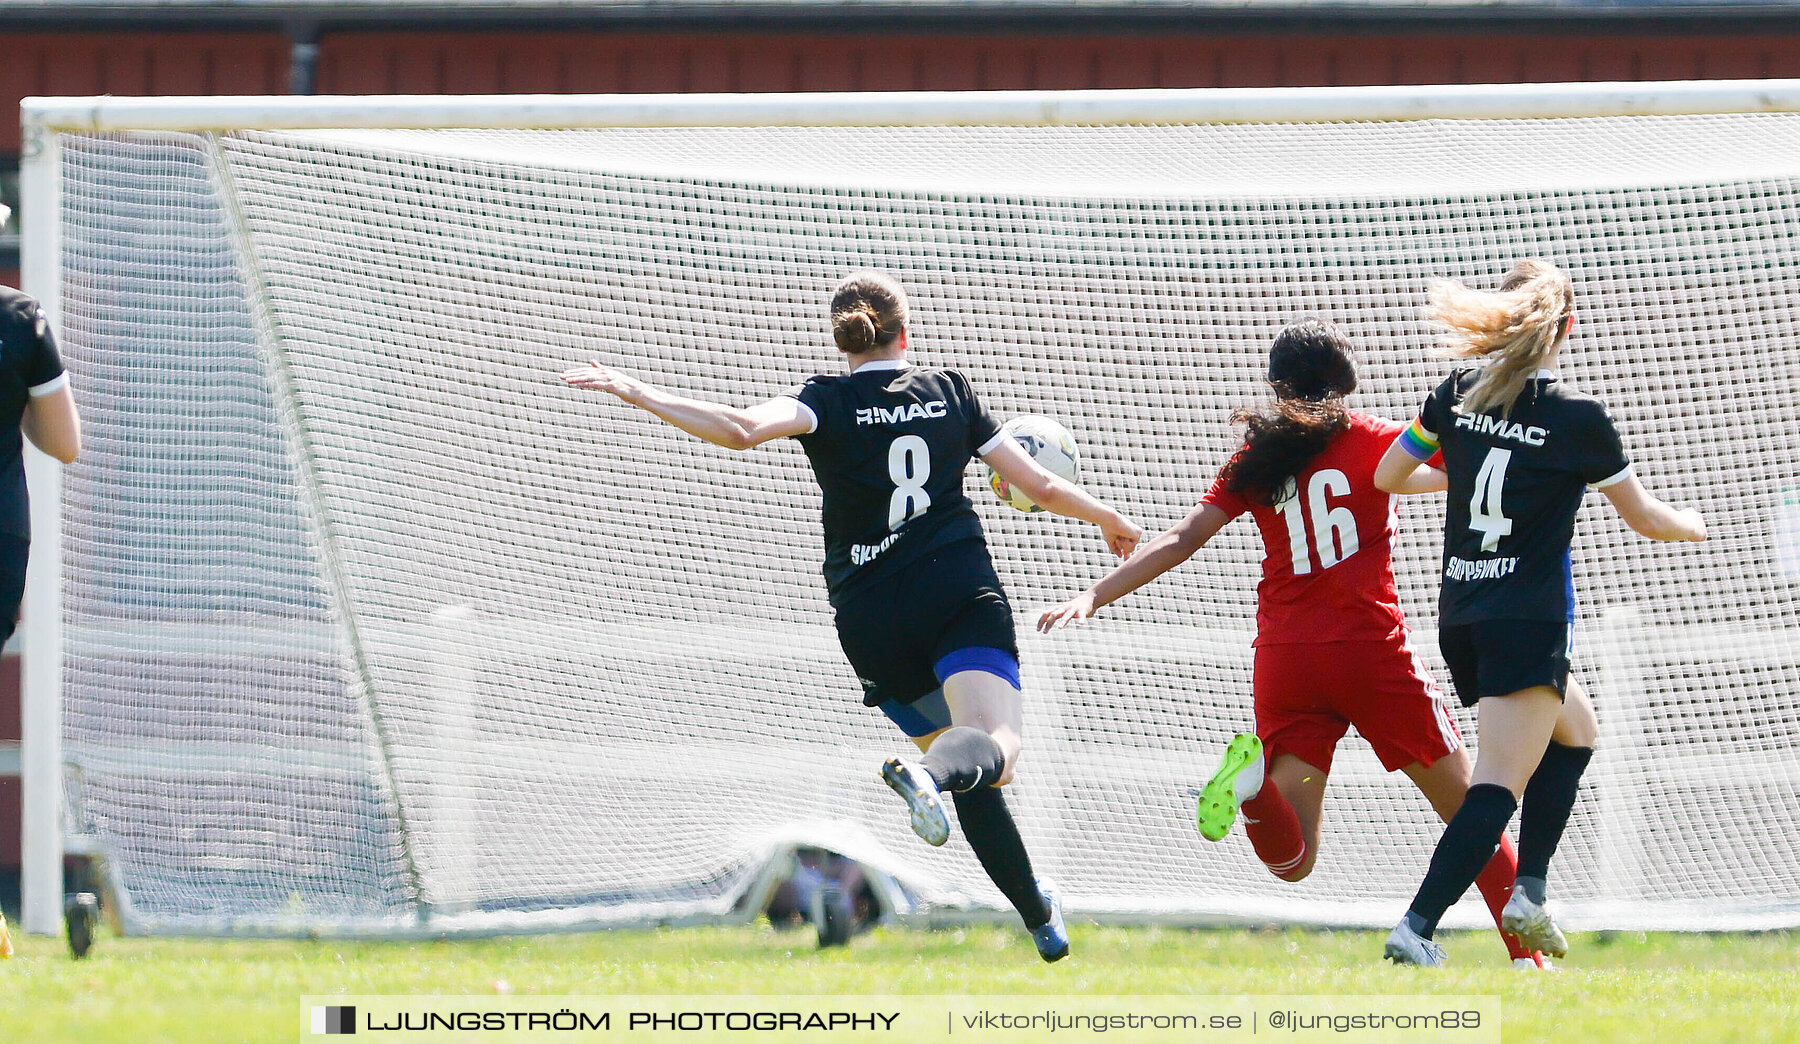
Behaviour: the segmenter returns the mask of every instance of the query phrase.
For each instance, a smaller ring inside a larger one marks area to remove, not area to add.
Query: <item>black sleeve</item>
[[[968,450],[972,456],[978,456],[984,447],[992,449],[990,445],[1001,430],[1001,425],[981,402],[967,378],[958,371],[946,371],[956,385],[961,399],[968,436]]]
[[[1460,370],[1451,374],[1429,395],[1420,412],[1419,419],[1433,437],[1441,442],[1444,432],[1453,421],[1457,384],[1461,374]]]
[[[1597,488],[1603,488],[1627,477],[1631,466],[1614,423],[1603,404],[1595,399],[1582,404],[1586,407],[1579,433],[1570,450],[1573,469],[1584,482]]]
[[[16,356],[20,361],[20,375],[26,387],[35,390],[50,384],[63,375],[64,369],[48,320],[35,300],[20,294],[6,311],[9,328],[6,332],[6,341],[25,349]]]
[[[811,431],[795,437],[803,439],[824,427],[828,396],[826,390],[827,377],[813,376],[805,382],[786,391],[783,395],[798,399],[813,415],[814,425]]]

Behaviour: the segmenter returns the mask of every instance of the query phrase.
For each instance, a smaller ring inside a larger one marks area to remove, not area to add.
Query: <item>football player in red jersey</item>
[[[1389,771],[1404,770],[1446,822],[1459,808],[1471,780],[1470,764],[1441,692],[1410,646],[1392,568],[1393,500],[1373,484],[1374,468],[1405,425],[1346,409],[1342,398],[1357,386],[1351,343],[1335,324],[1310,318],[1283,329],[1271,349],[1269,375],[1277,400],[1234,416],[1248,428],[1245,443],[1189,515],[1083,594],[1043,612],[1037,629],[1047,632],[1085,619],[1188,559],[1231,519],[1248,512],[1258,525],[1266,550],[1258,596],[1253,688],[1256,732],[1234,738],[1199,800],[1199,829],[1207,839],[1222,840],[1242,806],[1248,836],[1259,857],[1277,878],[1295,883],[1309,875],[1317,858],[1321,807],[1336,744],[1353,723]],[[1496,922],[1509,897],[1517,859],[1505,838],[1478,881]],[[1421,467],[1398,493],[1424,493],[1447,488],[1442,471]],[[1536,968],[1545,962],[1502,932],[1515,965]]]

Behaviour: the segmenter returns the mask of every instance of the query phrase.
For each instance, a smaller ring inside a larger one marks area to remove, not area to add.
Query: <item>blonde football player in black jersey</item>
[[[1433,281],[1428,312],[1446,330],[1453,355],[1490,358],[1484,369],[1458,369],[1431,394],[1418,417],[1389,449],[1375,472],[1376,485],[1395,492],[1441,448],[1448,486],[1440,609],[1440,646],[1463,704],[1479,706],[1479,753],[1466,799],[1443,833],[1413,904],[1386,944],[1385,956],[1399,963],[1440,965],[1446,956],[1431,937],[1443,912],[1460,898],[1485,864],[1516,807],[1521,811],[1518,874],[1502,922],[1531,948],[1562,957],[1567,944],[1545,907],[1545,879],[1598,733],[1593,707],[1569,674],[1570,630],[1575,617],[1570,552],[1575,516],[1587,488],[1600,489],[1632,530],[1656,540],[1705,540],[1706,528],[1697,510],[1673,508],[1647,493],[1634,475],[1606,407],[1558,379],[1553,367],[1574,323],[1573,291],[1567,275],[1551,262],[1527,259],[1510,270],[1497,292],[1481,292],[1452,281]]]
[[[711,443],[741,451],[784,436],[799,439],[822,490],[826,582],[841,644],[864,689],[864,703],[880,708],[925,751],[919,759],[889,758],[881,774],[910,807],[914,831],[934,846],[945,842],[949,827],[940,796],[949,791],[966,837],[988,874],[1020,913],[1046,961],[1067,955],[1068,939],[1053,886],[1034,877],[1028,855],[998,788],[1011,781],[1021,748],[1022,701],[1012,612],[988,554],[978,516],[962,490],[963,470],[976,455],[1043,508],[1097,524],[1114,553],[1128,557],[1142,535],[1138,526],[1079,488],[1039,467],[984,408],[966,378],[954,370],[914,366],[907,360],[909,304],[897,280],[880,272],[859,272],[843,279],[830,302],[834,339],[848,361],[848,373],[812,378],[786,395],[743,409],[677,396],[595,363],[561,375],[572,386],[607,392]]]

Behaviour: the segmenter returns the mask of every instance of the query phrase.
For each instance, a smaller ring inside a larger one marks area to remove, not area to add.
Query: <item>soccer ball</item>
[[[1025,415],[1010,420],[1003,427],[1003,431],[1014,438],[1035,462],[1052,473],[1072,482],[1077,479],[1079,460],[1078,448],[1072,435],[1060,423],[1040,415]],[[1001,500],[1020,511],[1037,512],[1044,510],[1020,491],[1013,489],[1003,477],[989,468],[989,485]]]

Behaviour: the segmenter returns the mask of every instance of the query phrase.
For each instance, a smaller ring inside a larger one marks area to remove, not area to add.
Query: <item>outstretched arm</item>
[[[1705,523],[1699,512],[1694,508],[1677,509],[1649,494],[1634,474],[1627,473],[1624,478],[1603,487],[1602,491],[1629,527],[1647,538],[1664,541],[1704,541],[1707,536]]]
[[[1225,511],[1211,504],[1199,504],[1180,522],[1145,545],[1140,552],[1116,568],[1082,595],[1046,610],[1037,624],[1039,632],[1046,632],[1093,617],[1099,608],[1112,603],[1143,586],[1188,559],[1211,539],[1230,519]]]
[[[1055,513],[1084,520],[1099,526],[1110,549],[1121,558],[1129,557],[1143,535],[1141,528],[1114,509],[1104,504],[1078,486],[1046,470],[1025,453],[1014,438],[1002,438],[982,459],[1010,484],[1021,491],[1036,504]]]
[[[727,449],[746,450],[772,440],[811,432],[816,420],[799,400],[783,396],[744,409],[676,395],[593,361],[587,365],[562,372],[561,379],[573,387],[606,392],[645,410],[688,433]]]

